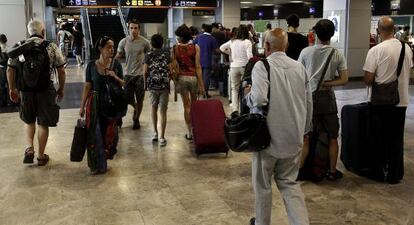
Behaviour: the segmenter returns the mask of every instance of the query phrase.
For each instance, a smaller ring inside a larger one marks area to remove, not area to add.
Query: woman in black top
[[[126,114],[126,107],[119,105],[112,107],[107,107],[111,104],[107,100],[110,95],[107,89],[116,90],[121,90],[124,84],[122,67],[120,63],[113,60],[114,50],[114,43],[112,38],[106,36],[99,39],[95,47],[99,51],[100,55],[99,59],[89,62],[86,69],[86,80],[83,91],[82,101],[79,114],[82,118],[86,114],[87,134],[88,166],[90,167],[92,174],[105,173],[107,170],[107,159],[112,159],[114,154],[117,152],[118,132],[117,120]],[[113,96],[113,102],[117,103],[118,97]],[[113,88],[109,86],[114,86]]]

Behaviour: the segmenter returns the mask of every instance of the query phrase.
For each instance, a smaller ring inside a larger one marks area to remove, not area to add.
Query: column
[[[362,69],[364,64],[367,53],[369,49],[369,36],[371,24],[371,0],[348,0],[348,18],[349,23],[347,31],[348,38],[347,51],[347,60],[350,77],[362,77],[364,73]]]
[[[334,21],[337,29],[331,43],[333,46],[341,50],[346,55],[350,77],[362,77],[363,73],[362,69],[366,55],[369,49],[369,35],[371,24],[371,0],[324,0],[324,11],[323,16]]]
[[[220,18],[223,25],[223,26],[227,28],[238,27],[240,24],[240,0],[223,0],[219,1],[219,8],[216,12],[216,21],[220,23]],[[217,13],[220,9],[221,12]]]
[[[18,41],[26,39],[27,35],[27,30],[26,26],[27,24],[26,20],[26,16],[25,0],[2,0],[0,3],[0,33],[4,33],[7,36],[9,45],[12,46]]]

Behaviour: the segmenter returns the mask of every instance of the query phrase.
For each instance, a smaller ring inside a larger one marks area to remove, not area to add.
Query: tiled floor
[[[169,143],[164,149],[151,142],[152,129],[150,123],[149,102],[146,98],[142,121],[142,129],[137,131],[131,130],[131,113],[125,117],[119,147],[119,152],[114,160],[109,162],[111,169],[106,175],[89,176],[86,162],[76,163],[69,161],[69,151],[78,109],[62,109],[59,127],[51,129],[47,152],[52,160],[46,167],[28,166],[22,164],[22,159],[24,146],[23,125],[16,112],[0,114],[0,225],[61,224],[90,225],[247,225],[250,217],[254,215],[251,179],[251,155],[231,152],[227,158],[222,154],[202,156],[197,159],[192,152],[192,145],[184,139],[184,127],[181,102],[170,102],[166,137]],[[410,108],[407,113],[405,143],[405,176],[402,183],[395,185],[381,184],[355,175],[346,171],[343,179],[337,182],[324,181],[316,184],[305,181],[302,185],[310,215],[311,225],[414,225],[414,110]],[[364,101],[366,93],[364,89],[337,90],[338,106]],[[281,198],[275,188],[273,200],[272,224],[288,225]],[[69,68],[68,80],[72,83],[82,82],[83,78],[81,70]],[[81,94],[72,90],[71,98],[76,102],[75,96]],[[410,92],[414,97],[414,88]]]

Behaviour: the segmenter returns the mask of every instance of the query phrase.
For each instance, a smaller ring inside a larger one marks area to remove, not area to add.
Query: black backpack
[[[250,58],[248,62],[245,67],[244,76],[243,74],[241,85],[240,83],[239,94],[240,107],[239,112],[241,114],[246,114],[250,112],[250,108],[248,107],[245,99],[244,98],[244,87],[249,84],[250,86],[252,83],[252,71],[256,63],[257,62],[261,60],[262,60],[262,58],[255,56],[251,58]]]
[[[51,83],[50,79],[51,75],[50,70],[50,62],[49,55],[46,48],[51,42],[44,40],[40,44],[33,41],[25,43],[15,48],[21,48],[22,53],[24,57],[24,62],[18,61],[17,68],[17,78],[16,76],[17,84],[17,89],[24,92],[27,91],[38,91],[47,90]]]

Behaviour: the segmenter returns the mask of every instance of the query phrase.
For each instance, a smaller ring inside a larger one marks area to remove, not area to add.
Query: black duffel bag
[[[234,116],[225,120],[225,128],[224,126],[225,141],[229,149],[230,149],[236,152],[255,152],[263,150],[269,146],[270,142],[270,134],[267,125],[266,121],[266,117],[261,114],[250,113],[239,116]]]

